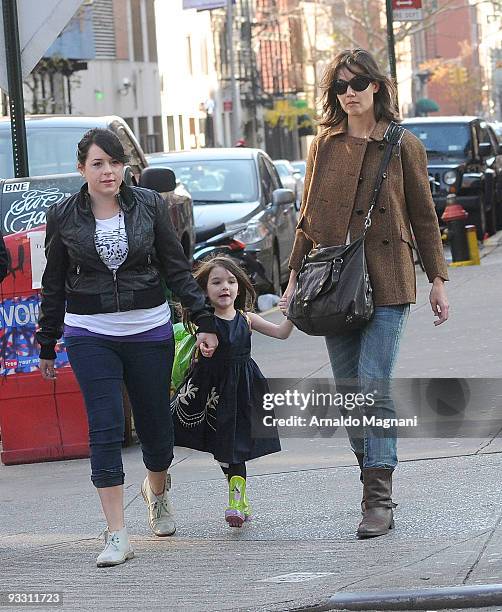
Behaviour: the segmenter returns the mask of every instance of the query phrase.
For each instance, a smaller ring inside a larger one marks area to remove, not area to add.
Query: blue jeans
[[[363,424],[362,415],[380,418],[395,418],[395,409],[391,394],[391,376],[398,353],[401,336],[408,318],[410,308],[409,304],[393,306],[376,306],[373,319],[363,328],[345,335],[330,336],[325,339],[338,393],[350,392],[375,393],[375,402],[372,407],[365,405],[360,411],[341,409],[343,416],[349,415],[362,421],[360,426],[347,428],[352,450],[356,453],[364,456],[363,467],[381,467],[393,469],[397,464],[397,432],[395,426],[388,429]]]
[[[91,480],[96,487],[103,488],[124,484],[124,476],[121,452],[125,424],[122,394],[123,382],[127,389],[132,408],[135,426],[141,446],[145,466],[151,471],[160,472],[168,468],[173,458],[174,433],[170,405],[170,385],[174,348],[174,340],[143,342],[126,342],[83,336],[70,336],[65,339],[69,360],[84,397],[88,418],[91,455]]]

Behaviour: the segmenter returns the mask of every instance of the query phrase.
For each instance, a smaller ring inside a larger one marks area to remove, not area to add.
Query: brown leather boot
[[[389,530],[394,527],[393,510],[397,504],[393,503],[392,498],[392,469],[384,468],[363,468],[363,495],[365,502],[365,506],[363,512],[363,518],[358,528],[357,533],[358,538],[366,538],[375,537],[387,534]]]
[[[364,455],[360,453],[354,453],[358,462],[360,469],[360,480],[362,484],[363,482],[363,465]],[[364,514],[365,503],[364,490],[364,486],[363,488],[363,495],[361,503],[361,513]]]

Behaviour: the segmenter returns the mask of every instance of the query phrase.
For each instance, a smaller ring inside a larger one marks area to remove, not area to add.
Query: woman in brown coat
[[[390,379],[410,307],[416,300],[416,286],[411,227],[414,233],[428,278],[431,283],[430,302],[437,319],[433,324],[440,325],[448,319],[448,305],[444,284],[448,277],[436,214],[429,186],[425,148],[415,136],[406,130],[399,146],[395,147],[372,217],[365,248],[375,305],[374,317],[366,327],[349,334],[325,337],[334,377],[339,389],[347,389],[347,380],[355,380],[363,392],[379,389],[374,407],[365,407],[365,416],[396,417],[390,391]],[[343,50],[329,66],[323,79],[323,130],[313,141],[308,155],[303,200],[298,222],[295,242],[290,259],[290,281],[280,304],[285,309],[296,287],[296,278],[304,257],[314,245],[328,246],[348,243],[361,235],[380,163],[385,147],[384,136],[390,122],[397,120],[394,85],[379,69],[374,59],[366,50]],[[360,466],[363,485],[363,518],[356,532],[360,538],[384,535],[393,525],[392,473],[397,463],[395,428],[383,430],[376,427],[363,426],[347,430],[353,450]]]

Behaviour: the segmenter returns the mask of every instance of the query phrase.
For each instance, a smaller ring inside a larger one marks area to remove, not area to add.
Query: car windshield
[[[173,169],[177,177],[185,186],[191,194],[194,202],[200,204],[250,202],[258,200],[256,173],[253,159],[241,159],[237,160],[227,159],[202,160],[172,161],[165,159],[164,164]]]
[[[42,176],[56,174],[65,174],[77,171],[76,165],[77,161],[76,157],[77,145],[83,135],[88,129],[87,127],[43,128],[30,128],[30,122],[27,122],[27,135],[29,170],[29,176]],[[9,129],[0,130],[0,178],[14,178],[11,133],[9,123]]]
[[[467,123],[431,123],[415,124],[404,124],[406,128],[421,140],[429,155],[441,155],[453,157],[465,157],[469,156],[471,144],[470,131],[470,125]]]

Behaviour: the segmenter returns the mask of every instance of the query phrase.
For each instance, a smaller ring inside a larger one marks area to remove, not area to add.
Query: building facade
[[[214,40],[211,24],[211,11],[197,11],[193,9],[184,9],[183,0],[156,0],[155,5],[157,24],[157,33],[160,77],[161,81],[162,117],[165,150],[180,150],[211,146],[231,145],[226,137],[226,124],[223,101],[220,92],[215,65]],[[176,27],[169,27],[169,34],[166,36],[166,24],[176,24]]]
[[[161,112],[160,82],[157,53],[157,39],[154,0],[85,0],[81,8],[46,53],[37,67],[25,82],[25,101],[28,112],[65,113],[80,115],[118,115],[123,117],[134,131],[145,151],[163,150],[163,134]]]

